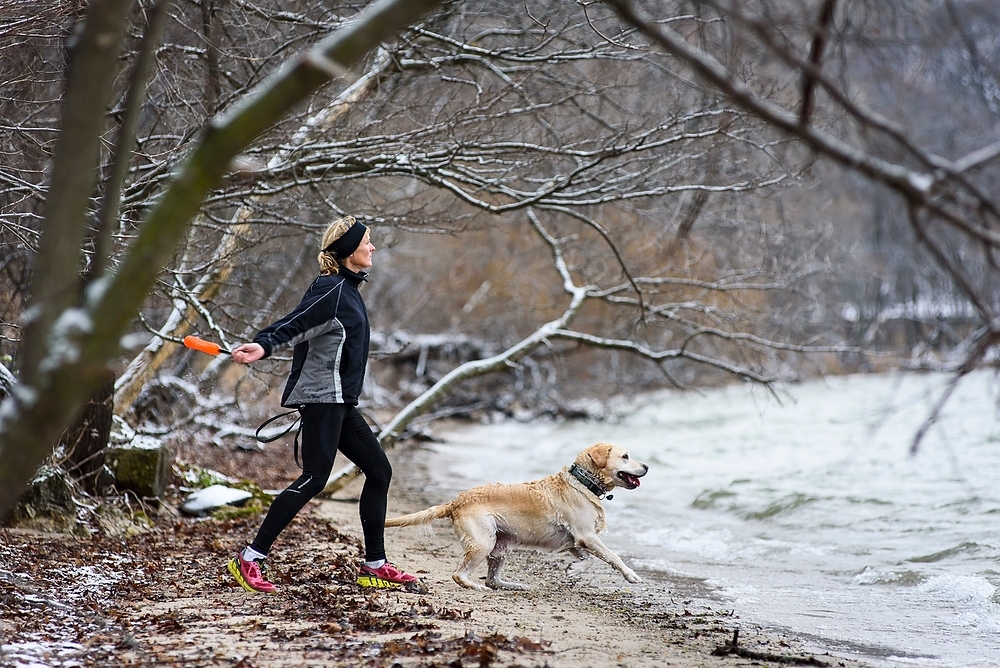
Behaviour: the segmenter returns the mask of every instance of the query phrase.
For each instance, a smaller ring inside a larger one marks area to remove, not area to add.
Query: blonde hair
[[[335,220],[328,226],[321,239],[321,249],[325,249],[332,243],[346,233],[349,228],[353,226],[356,222],[354,216],[345,216]],[[333,253],[321,250],[317,258],[320,268],[320,275],[338,274],[341,264],[336,258]],[[365,240],[368,238],[368,233],[366,232]]]

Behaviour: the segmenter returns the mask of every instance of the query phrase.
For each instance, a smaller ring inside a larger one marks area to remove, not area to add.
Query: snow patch
[[[5,432],[9,429],[8,425],[17,421],[23,414],[31,409],[38,400],[38,391],[34,388],[20,383],[10,388],[10,394],[0,405],[0,432]]]
[[[913,188],[921,192],[926,192],[930,189],[934,182],[934,178],[930,175],[911,172],[907,174],[907,180]]]
[[[39,365],[39,369],[44,373],[50,373],[64,366],[76,363],[80,358],[79,340],[83,335],[92,331],[93,324],[88,312],[79,308],[70,308],[62,312],[53,326],[51,334],[48,354]]]
[[[200,516],[213,509],[228,505],[239,505],[252,497],[250,492],[221,485],[214,485],[197,491],[188,496],[181,507],[181,511],[189,515]]]
[[[109,277],[102,277],[92,281],[86,287],[84,292],[85,302],[89,307],[93,307],[103,298],[111,283]]]

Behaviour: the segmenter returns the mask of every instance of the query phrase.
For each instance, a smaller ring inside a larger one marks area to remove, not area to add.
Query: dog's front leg
[[[585,550],[601,559],[615,568],[621,573],[628,582],[633,583],[638,583],[642,581],[640,577],[630,568],[623,562],[621,558],[607,547],[596,534],[591,535],[576,536],[576,547]]]

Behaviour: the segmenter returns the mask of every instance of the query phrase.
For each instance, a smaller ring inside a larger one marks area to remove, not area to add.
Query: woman
[[[414,576],[401,571],[386,560],[383,535],[392,466],[357,407],[363,383],[369,347],[370,329],[366,308],[358,288],[367,276],[364,270],[372,266],[373,247],[368,229],[349,216],[332,222],[322,238],[322,249],[318,257],[320,273],[305,294],[300,304],[289,314],[261,331],[252,342],[233,349],[232,356],[237,363],[248,364],[269,356],[278,348],[294,346],[292,365],[282,398],[282,406],[300,409],[303,474],[275,498],[253,542],[231,559],[227,568],[240,585],[251,592],[272,592],[276,588],[268,579],[264,561],[274,541],[306,503],[324,489],[331,473],[336,453],[340,451],[366,475],[359,502],[366,555],[357,579],[360,586],[389,588],[419,583]]]

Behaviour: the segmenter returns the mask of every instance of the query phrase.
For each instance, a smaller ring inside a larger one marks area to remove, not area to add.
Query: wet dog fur
[[[535,481],[515,484],[488,484],[462,492],[453,501],[418,512],[386,520],[385,527],[400,527],[426,524],[436,519],[451,518],[454,529],[465,551],[464,558],[452,578],[461,586],[479,590],[492,589],[527,590],[526,585],[503,580],[500,574],[508,551],[516,547],[552,551],[569,551],[581,557],[588,553],[600,558],[618,570],[628,582],[639,583],[641,578],[599,539],[598,534],[605,529],[605,514],[599,497],[570,473],[570,466],[560,472]],[[591,473],[609,491],[614,488],[635,489],[649,467],[631,459],[625,449],[608,443],[599,443],[582,450],[573,463]],[[486,560],[488,564],[485,586],[471,580],[472,572]]]

